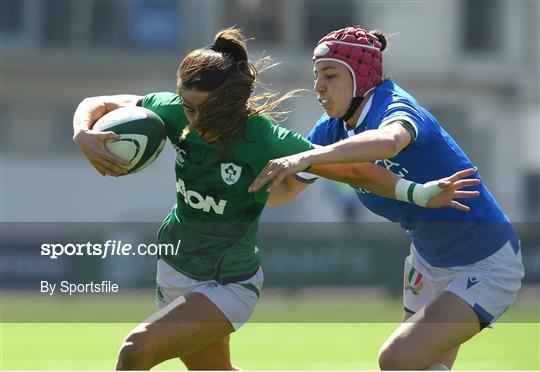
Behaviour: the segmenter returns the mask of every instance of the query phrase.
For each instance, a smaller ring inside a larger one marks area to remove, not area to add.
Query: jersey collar
[[[372,94],[368,100],[361,113],[354,128],[350,129],[348,128],[347,124],[344,120],[343,122],[344,128],[350,137],[351,136],[355,135],[355,131],[363,121],[367,115],[371,107],[372,101],[375,94]]]

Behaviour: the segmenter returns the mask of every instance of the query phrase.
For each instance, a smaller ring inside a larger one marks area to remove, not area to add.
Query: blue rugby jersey
[[[462,199],[472,209],[468,212],[462,212],[452,208],[428,209],[403,202],[378,196],[363,190],[355,188],[359,200],[371,211],[394,222],[399,222],[407,232],[420,255],[432,266],[442,267],[459,266],[473,263],[489,256],[510,240],[515,250],[519,249],[519,241],[509,221],[486,186],[482,182],[480,186],[468,189],[480,191],[480,196],[476,198]],[[341,119],[330,118],[325,113],[315,125],[308,138],[312,143],[326,146],[367,130],[376,129],[389,122],[401,118],[413,124],[416,134],[415,141],[393,158],[373,162],[418,183],[422,183],[446,177],[458,171],[473,167],[472,163],[448,133],[439,125],[438,121],[409,94],[392,81],[388,80],[379,85],[365,107],[354,130],[348,130]]]

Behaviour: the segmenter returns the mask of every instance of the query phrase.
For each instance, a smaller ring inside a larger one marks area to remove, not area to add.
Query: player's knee
[[[397,370],[402,369],[398,367],[398,360],[397,355],[394,354],[390,347],[385,347],[380,350],[378,360],[379,366],[381,370]]]
[[[215,370],[223,370],[221,371],[230,370],[235,370],[231,363],[229,358],[222,358],[213,357],[209,358],[195,360],[183,360],[185,365],[188,370],[208,370],[206,371]]]
[[[188,370],[237,370],[231,363],[228,342],[228,337],[221,343],[218,342],[211,346],[198,352],[181,357]]]
[[[422,361],[417,352],[411,350],[401,343],[395,342],[384,346],[379,353],[379,360],[378,360],[381,370],[416,370],[423,369]]]
[[[130,335],[123,343],[118,355],[116,370],[138,370],[149,369],[155,365],[155,356],[150,346],[143,337]]]

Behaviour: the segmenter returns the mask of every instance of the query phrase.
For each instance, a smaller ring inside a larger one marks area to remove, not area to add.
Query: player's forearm
[[[91,129],[96,120],[98,119],[106,113],[107,113],[107,107],[104,100],[100,99],[102,97],[94,97],[90,98],[85,98],[78,106],[75,112],[73,120],[73,124],[74,136],[76,136],[79,132]]]
[[[356,186],[370,191],[378,195],[390,198],[395,198],[395,187],[400,178],[399,176],[382,167],[369,163],[360,163],[356,164],[338,164],[316,165],[311,168],[309,172],[332,180]]]
[[[310,172],[333,180],[350,184],[367,190],[377,195],[406,202],[424,207],[426,207],[430,200],[442,192],[442,188],[438,186],[438,181],[429,182],[424,184],[416,184],[397,175],[382,167],[369,163],[361,163],[357,164],[336,164],[313,166]]]
[[[305,158],[310,165],[341,163],[356,163],[390,158],[396,155],[400,149],[400,145],[392,133],[380,130],[369,130],[343,141],[338,142],[334,144],[312,150],[305,153]]]
[[[274,207],[282,205],[287,203],[291,201],[307,187],[309,183],[300,182],[293,177],[295,176],[288,176],[284,181],[272,188],[266,204],[267,206]]]
[[[396,199],[395,190],[396,184],[401,178],[400,176],[382,167],[373,164],[369,164],[370,166],[369,171],[363,173],[363,177],[359,178],[355,181],[351,182],[352,185],[369,191],[377,195],[393,199]]]
[[[125,95],[103,96],[86,98],[80,103],[75,112],[73,121],[74,137],[81,131],[84,131],[92,128],[93,125],[99,118],[107,113],[120,107],[131,105],[135,105],[140,96],[123,94]]]

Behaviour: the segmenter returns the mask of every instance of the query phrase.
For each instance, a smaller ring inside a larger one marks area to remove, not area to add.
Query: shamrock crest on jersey
[[[227,185],[231,185],[237,182],[240,178],[242,167],[236,165],[232,163],[221,163],[221,174],[222,178]]]

